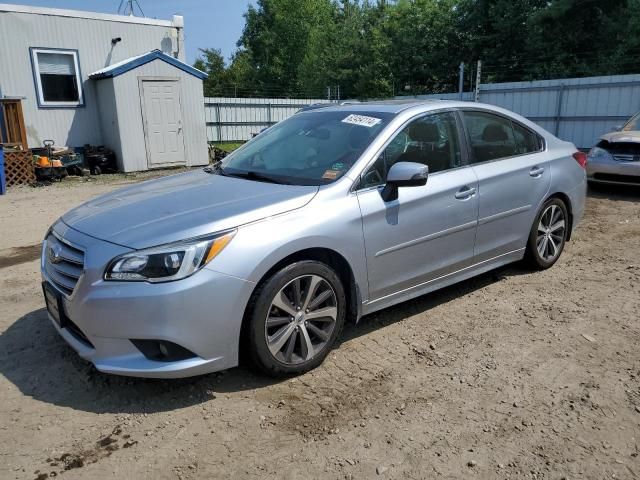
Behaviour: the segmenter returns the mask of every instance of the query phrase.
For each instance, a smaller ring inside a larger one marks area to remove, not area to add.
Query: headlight
[[[588,161],[604,161],[613,160],[612,155],[606,150],[602,148],[598,147],[592,147],[587,156]]]
[[[145,281],[155,283],[179,280],[189,276],[202,268],[220,253],[232,239],[236,232],[235,230],[218,235],[164,245],[148,249],[131,252],[114,258],[110,263],[105,272],[104,280],[119,281]]]

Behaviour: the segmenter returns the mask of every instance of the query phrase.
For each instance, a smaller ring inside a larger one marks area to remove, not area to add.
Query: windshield
[[[302,185],[320,185],[330,183],[342,177],[351,167],[386,124],[393,118],[393,114],[384,112],[325,111],[317,110],[297,114],[273,126],[224,159],[220,165],[219,172],[224,175],[244,177],[251,180]]]
[[[640,113],[638,113],[627,122],[622,129],[622,131],[640,131]]]

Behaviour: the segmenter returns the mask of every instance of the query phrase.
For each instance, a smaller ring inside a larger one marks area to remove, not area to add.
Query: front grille
[[[50,234],[46,240],[46,247],[44,253],[44,259],[45,271],[50,281],[61,291],[67,295],[71,295],[83,271],[84,263],[84,251],[72,246],[66,242],[62,241],[53,234]]]
[[[640,154],[614,154],[613,156],[616,161],[623,162],[640,162]]]
[[[616,174],[600,173],[595,173],[592,177],[597,180],[616,182],[620,182],[640,185],[640,176],[622,175]]]

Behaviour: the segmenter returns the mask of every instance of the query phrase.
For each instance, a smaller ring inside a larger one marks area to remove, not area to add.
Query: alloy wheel
[[[283,363],[290,365],[302,363],[311,359],[325,348],[335,328],[338,315],[337,298],[334,290],[327,280],[320,276],[312,274],[299,276],[288,283],[276,294],[269,308],[265,324],[265,334],[268,348],[274,358]]]
[[[547,262],[553,261],[560,254],[565,238],[566,222],[563,210],[557,205],[551,203],[544,211],[540,218],[537,230],[536,245],[537,251],[541,259]]]

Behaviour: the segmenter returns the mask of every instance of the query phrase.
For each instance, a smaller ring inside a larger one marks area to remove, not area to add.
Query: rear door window
[[[473,163],[483,162],[518,155],[519,153],[511,122],[510,120],[500,116],[478,111],[464,111],[464,123],[470,137],[471,147],[473,154]]]

